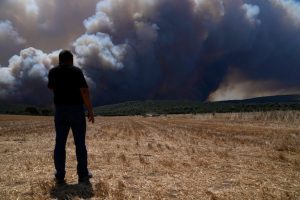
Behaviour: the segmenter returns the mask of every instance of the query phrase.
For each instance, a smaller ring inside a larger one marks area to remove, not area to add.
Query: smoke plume
[[[1,51],[9,44],[4,41],[13,40],[9,45],[37,45],[36,48],[27,48],[9,59],[8,65],[0,67],[0,98],[20,102],[44,104],[51,102],[51,95],[46,88],[48,70],[57,64],[58,49],[69,47],[74,52],[77,65],[84,71],[92,90],[94,102],[97,105],[131,100],[156,99],[174,99],[215,100],[251,97],[256,95],[296,93],[300,93],[300,81],[299,77],[300,67],[300,3],[295,0],[184,0],[102,0],[97,3],[75,0],[75,4],[83,7],[78,18],[71,12],[79,8],[71,6],[72,0],[50,2],[30,0],[22,6],[6,1],[4,5],[19,11],[21,17],[33,19],[27,22],[31,32],[17,18],[19,13],[12,17],[8,13],[0,14],[6,21],[0,21],[12,34],[2,33],[0,28]],[[90,7],[94,7],[94,14],[88,14]],[[29,32],[38,39],[29,38]],[[76,34],[72,34],[73,27]],[[47,12],[46,7],[51,8]]]

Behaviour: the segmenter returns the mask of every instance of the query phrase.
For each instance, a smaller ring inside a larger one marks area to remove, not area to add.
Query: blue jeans
[[[79,178],[84,177],[88,175],[87,162],[87,152],[85,143],[86,127],[85,113],[82,105],[74,105],[70,106],[55,106],[55,119],[56,141],[54,153],[54,162],[56,170],[56,175],[55,175],[57,179],[64,179],[65,175],[66,149],[65,151],[68,134],[70,129],[72,129],[75,144],[76,148],[77,166],[77,173]]]

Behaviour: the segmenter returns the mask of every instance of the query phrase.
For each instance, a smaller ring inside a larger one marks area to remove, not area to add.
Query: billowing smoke
[[[69,47],[69,45],[85,31],[85,29],[82,25],[82,22],[94,12],[96,3],[100,0],[90,0],[86,1],[78,0],[49,0],[51,1],[43,0],[0,0],[0,21],[4,20],[9,20],[14,28],[20,35],[20,36],[26,40],[25,46],[30,47],[32,46],[47,52],[51,52],[58,49],[63,49]],[[1,50],[0,63],[2,64],[8,61],[7,56],[3,57],[2,54],[8,55],[5,50]],[[0,47],[10,47],[11,43],[7,41],[2,43],[1,40]],[[10,58],[13,54],[17,54],[26,47],[23,47],[10,54]]]
[[[39,30],[53,30],[53,35],[59,38],[49,46],[45,44],[45,50],[53,49],[53,44],[59,44],[57,49],[64,48],[60,45],[68,43],[75,54],[77,65],[83,69],[93,91],[93,99],[96,104],[102,104],[141,99],[176,99],[211,100],[240,98],[266,94],[300,93],[300,81],[299,77],[300,67],[300,3],[295,0],[187,0],[102,0],[96,4],[96,11],[94,15],[87,16],[82,20],[85,31],[75,37],[70,34],[71,30],[63,28],[70,22],[73,26],[80,26],[69,18],[62,18],[63,14],[55,12],[62,21],[54,20],[46,20],[42,12],[44,1],[32,0],[26,4],[24,13],[30,13],[39,23]],[[58,51],[48,54],[32,47],[21,51],[20,55],[11,58],[7,67],[0,67],[0,98],[13,101],[44,104],[51,101],[50,95],[46,88],[47,76],[47,71],[56,64]],[[14,21],[10,18],[6,23],[19,41],[28,45],[28,31],[22,31],[24,27],[19,29],[14,29]],[[59,10],[68,10],[71,0],[63,1],[52,1],[51,6],[60,5]],[[49,35],[43,37],[39,36],[39,41],[46,40]],[[56,26],[66,32],[54,30]],[[75,28],[78,33],[80,28]],[[1,43],[0,49],[4,49]],[[47,12],[47,16],[52,16]],[[41,32],[37,31],[33,35]]]
[[[1,56],[3,59],[7,59],[17,51],[18,51],[24,47],[25,40],[19,34],[15,29],[13,26],[11,21],[7,20],[0,20],[0,48]],[[6,45],[1,45],[3,44],[8,44]]]
[[[8,67],[1,67],[0,70],[0,98],[8,100],[11,102],[23,102],[35,104],[42,104],[48,102],[51,97],[48,92],[45,91],[46,89],[47,76],[48,72],[53,65],[58,63],[58,55],[59,51],[54,52],[50,54],[46,54],[39,50],[33,48],[29,48],[21,51],[19,56],[15,55],[9,61]]]

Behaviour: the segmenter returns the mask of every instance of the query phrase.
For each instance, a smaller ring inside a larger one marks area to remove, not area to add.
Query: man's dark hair
[[[73,63],[73,54],[68,50],[62,50],[59,55],[59,64],[64,64],[64,63],[72,61]]]

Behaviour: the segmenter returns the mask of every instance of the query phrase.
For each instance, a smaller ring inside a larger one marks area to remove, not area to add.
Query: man
[[[54,153],[54,162],[56,170],[55,179],[57,183],[65,183],[65,163],[66,153],[65,148],[68,135],[70,128],[72,129],[74,140],[76,147],[77,166],[78,182],[88,182],[92,176],[89,172],[87,166],[87,152],[85,143],[86,127],[85,114],[83,104],[86,106],[88,113],[88,118],[90,122],[94,123],[94,115],[87,83],[81,70],[73,65],[73,56],[71,52],[66,50],[62,50],[59,55],[59,65],[50,70],[48,76],[48,88],[52,90],[54,94],[55,114],[55,121],[56,141]]]

